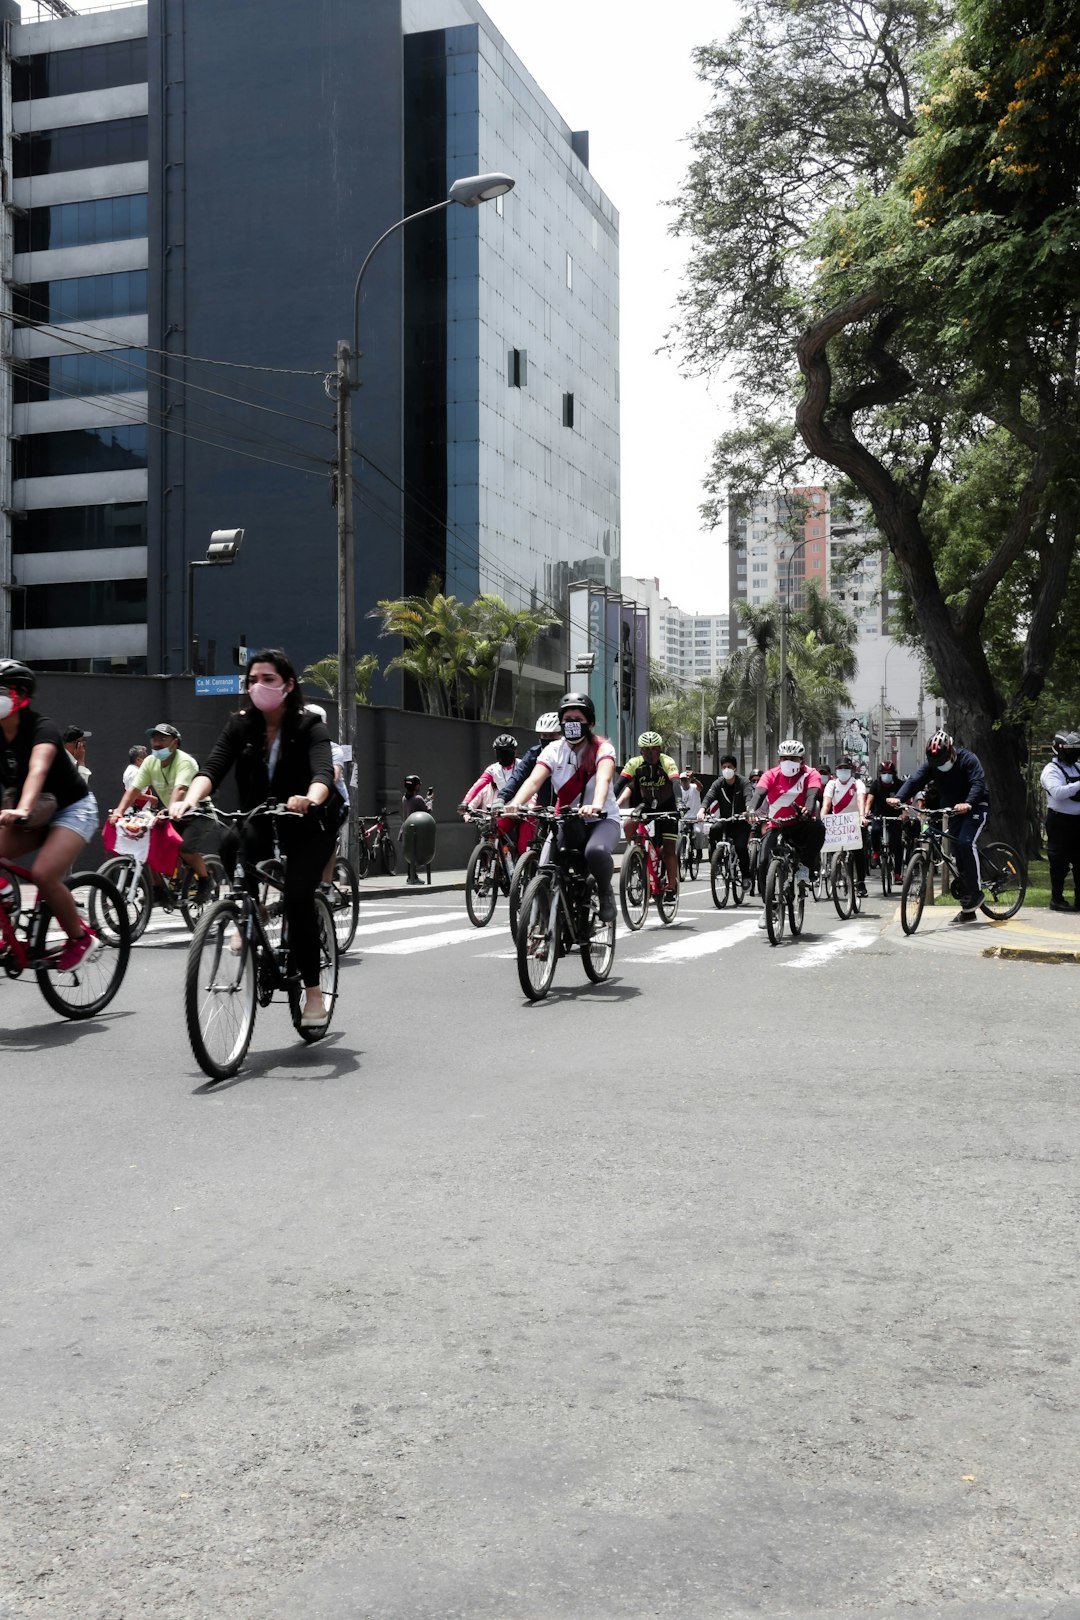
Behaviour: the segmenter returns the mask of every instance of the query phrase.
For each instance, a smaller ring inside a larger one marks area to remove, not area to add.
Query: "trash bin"
[[[418,872],[421,867],[425,868],[429,886],[431,881],[431,864],[435,855],[437,829],[434,817],[427,812],[416,811],[407,818],[403,827],[403,846],[407,869],[406,883],[417,886],[421,881]]]

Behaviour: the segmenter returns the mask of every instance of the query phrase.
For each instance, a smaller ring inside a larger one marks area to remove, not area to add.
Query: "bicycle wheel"
[[[816,904],[820,900],[823,886],[822,869],[820,865],[818,871],[811,880],[809,887],[811,894]]]
[[[677,916],[680,902],[681,890],[678,886],[675,890],[669,892],[664,889],[663,884],[666,880],[666,873],[661,873],[660,881],[655,898],[656,909],[663,924],[670,925]]]
[[[254,952],[243,930],[245,908],[242,902],[229,896],[210,907],[198,922],[188,952],[185,980],[185,1015],[191,1049],[201,1069],[212,1079],[227,1079],[238,1072],[251,1040],[256,1014],[256,982]]]
[[[880,859],[880,873],[883,895],[889,898],[893,891],[893,877],[891,853],[883,848]]]
[[[465,887],[466,908],[470,920],[476,928],[485,927],[493,915],[498,897],[499,881],[497,866],[498,852],[492,844],[480,843],[473,850],[467,867]]]
[[[509,920],[511,934],[516,943],[520,909],[524,894],[539,869],[539,852],[532,849],[526,849],[517,862],[511,882],[509,897]]]
[[[290,1012],[294,1026],[303,1040],[309,1044],[324,1038],[329,1029],[337,999],[339,956],[334,916],[324,896],[317,894],[314,899],[319,943],[319,987],[329,1011],[325,1022],[316,1026],[306,1027],[301,1024],[304,988],[297,973],[290,974],[288,990]]]
[[[601,920],[599,914],[599,900],[594,880],[589,879],[589,905],[585,936],[581,942],[580,949],[583,967],[588,978],[595,983],[603,982],[609,975],[614,961],[616,928],[614,919],[606,923]]]
[[[358,833],[357,846],[356,873],[359,881],[368,875],[371,857],[367,838],[361,826]]]
[[[518,974],[522,989],[530,1000],[539,1001],[547,994],[553,979],[559,951],[561,916],[557,892],[550,875],[542,871],[528,886],[522,901],[516,945]]]
[[[833,899],[833,882],[835,862],[836,858],[834,852],[830,852],[823,860],[821,868],[821,881],[822,891],[826,899]]]
[[[649,885],[646,859],[643,849],[633,844],[627,851],[622,861],[620,875],[620,905],[627,928],[632,931],[640,931],[646,919],[649,900]]]
[[[687,868],[688,876],[690,881],[696,881],[700,868],[702,857],[695,838],[692,834],[688,841]]]
[[[677,871],[680,882],[689,880],[687,843],[684,835],[680,834],[677,847]]]
[[[43,997],[52,1008],[72,1021],[94,1017],[113,999],[123,980],[129,960],[131,943],[126,904],[112,883],[96,871],[65,880],[84,926],[92,929],[101,944],[74,969],[64,973],[40,966],[34,970]],[[68,937],[47,906],[39,901],[29,948],[35,961],[62,949]]]
[[[766,880],[764,902],[767,932],[771,945],[778,946],[783,937],[785,927],[786,907],[784,897],[784,887],[787,876],[787,861],[782,857],[774,857],[769,864]]]
[[[1026,870],[1019,854],[1007,844],[995,843],[980,848],[980,863],[984,895],[980,908],[987,916],[997,921],[1005,921],[1015,915],[1023,903],[1027,887]]]
[[[787,898],[787,913],[793,937],[797,937],[801,934],[803,927],[805,903],[805,885],[795,878]]]
[[[331,895],[324,896],[332,911],[339,955],[346,953],[354,939],[358,921],[359,898],[357,877],[349,860],[342,855],[335,859],[331,884]]]
[[[725,845],[720,844],[714,851],[710,861],[710,885],[713,902],[717,909],[725,909],[732,891],[732,878]]]
[[[389,834],[384,834],[380,840],[380,855],[384,871],[389,877],[396,874],[398,863],[398,848]]]
[[[219,857],[207,854],[205,861],[209,884],[209,893],[204,900],[196,900],[195,895],[199,880],[193,872],[189,873],[180,894],[180,909],[187,927],[193,932],[204,912],[219,899],[229,886],[224,867]]]
[[[904,872],[901,890],[901,924],[905,935],[913,934],[919,925],[925,903],[927,890],[927,871],[923,856],[915,855],[910,859]]]
[[[855,898],[855,887],[851,866],[846,852],[840,851],[834,857],[832,876],[832,898],[838,916],[842,919],[848,919],[853,913]]]
[[[102,864],[98,872],[114,885],[123,900],[129,927],[129,937],[132,944],[141,937],[148,923],[152,908],[152,886],[144,863],[140,865],[128,856],[114,856]],[[91,896],[91,927],[107,938],[111,911],[110,905],[98,906],[96,898]]]
[[[747,893],[747,880],[743,877],[736,852],[731,848],[728,858],[731,899],[737,908],[742,905]]]

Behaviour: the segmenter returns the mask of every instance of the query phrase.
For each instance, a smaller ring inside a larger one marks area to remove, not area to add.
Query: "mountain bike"
[[[620,874],[620,904],[627,927],[633,931],[640,930],[646,919],[650,898],[654,900],[658,914],[665,926],[674,921],[679,909],[679,888],[668,893],[666,872],[662,856],[653,842],[657,824],[677,820],[676,812],[652,812],[646,821],[638,811],[632,811],[626,822],[625,830],[628,846],[622,860]]]
[[[465,891],[466,907],[469,918],[475,927],[484,927],[491,920],[500,892],[509,897],[517,859],[516,845],[498,825],[499,816],[490,811],[474,811],[469,813],[478,826],[481,839],[472,852],[466,869]]]
[[[357,877],[362,880],[374,868],[380,865],[387,876],[396,874],[398,862],[398,849],[390,831],[386,811],[381,811],[375,817],[358,817],[357,838]]]
[[[900,815],[871,816],[869,823],[870,833],[870,845],[868,864],[870,870],[878,869],[884,896],[890,898],[894,889],[902,880],[902,868],[899,876],[895,875],[893,864],[895,856],[888,834],[888,824],[900,823],[906,834],[911,826]],[[908,849],[903,857],[904,861],[910,853]],[[904,845],[910,841],[905,836]]]
[[[141,857],[118,852],[105,860],[98,869],[99,873],[115,885],[125,904],[132,943],[138,941],[145,931],[155,906],[166,913],[179,910],[189,930],[193,931],[206,908],[216,900],[228,885],[222,861],[215,855],[206,855],[204,859],[208,875],[208,886],[200,899],[199,892],[202,882],[187,863],[179,860],[173,874],[150,872],[144,850]],[[124,818],[118,830],[129,839],[137,838],[149,845],[150,831],[159,813],[142,811]],[[212,814],[205,819],[216,820]]]
[[[333,917],[325,900],[318,892],[314,897],[320,954],[319,987],[329,1010],[325,1023],[303,1027],[301,1019],[305,988],[291,958],[287,920],[282,909],[276,909],[272,919],[264,919],[265,900],[255,900],[243,885],[245,871],[242,853],[236,861],[230,893],[216,902],[200,920],[189,949],[185,981],[185,1012],[188,1034],[197,1063],[212,1080],[226,1079],[238,1072],[252,1039],[257,1009],[269,1005],[276,992],[286,994],[294,1027],[306,1043],[326,1036],[337,1000],[338,950]],[[264,895],[282,895],[286,864],[278,839],[278,821],[296,815],[270,800],[247,813],[220,813],[239,826],[262,816],[271,821],[273,858],[253,864]]]
[[[529,884],[537,874],[544,841],[547,835],[531,817],[533,829],[532,835],[524,851],[519,855],[511,882],[509,894],[509,920],[512,937],[516,942],[521,903]]]
[[[945,846],[949,836],[944,826],[944,818],[953,815],[952,809],[924,810],[910,814],[919,823],[910,857],[905,867],[901,889],[901,923],[905,935],[912,935],[919,926],[928,893],[931,868],[937,866],[950,874],[949,891],[957,900],[963,896],[955,856]],[[1027,886],[1026,868],[1019,853],[1003,841],[978,845],[978,859],[984,896],[979,909],[992,920],[1005,921],[1015,915],[1023,903]]]
[[[26,972],[33,973],[43,997],[52,1009],[70,1020],[87,1020],[103,1010],[114,997],[123,981],[129,960],[131,940],[125,904],[114,885],[98,873],[80,873],[64,883],[74,899],[84,927],[96,934],[98,943],[73,970],[59,972],[56,963],[69,938],[39,894],[31,907],[23,908],[22,884],[34,885],[33,871],[5,858],[0,858],[0,969],[13,981]]]
[[[768,938],[771,945],[778,946],[783,937],[786,919],[795,938],[802,933],[806,892],[808,883],[798,878],[797,874],[801,859],[797,850],[790,842],[781,823],[769,823],[778,833],[772,844],[772,853],[766,878],[764,903]]]
[[[680,881],[695,881],[698,875],[702,858],[697,839],[697,825],[695,817],[681,821],[677,843],[677,853],[678,873]]]
[[[848,849],[835,849],[829,852],[831,857],[828,889],[838,916],[843,920],[857,915],[861,909],[861,897],[858,891],[859,881],[856,866],[857,851]]]
[[[519,983],[531,1001],[543,1000],[551,986],[558,958],[577,948],[587,977],[595,983],[603,982],[610,974],[615,952],[615,921],[603,922],[599,915],[599,897],[595,880],[588,872],[582,851],[564,847],[558,837],[551,863],[541,867],[522,897],[516,944]],[[563,831],[575,821],[587,821],[576,808],[568,807],[561,810],[542,809],[532,812],[545,829],[545,837],[556,829]]]
[[[735,907],[742,906],[749,880],[743,877],[737,849],[728,833],[722,832],[715,844],[710,859],[710,886],[714,905],[719,909],[725,908],[730,898]],[[722,828],[745,821],[745,816],[717,818],[710,824]]]

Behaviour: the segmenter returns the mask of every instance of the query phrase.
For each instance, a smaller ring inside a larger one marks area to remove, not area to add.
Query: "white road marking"
[[[407,955],[436,949],[450,945],[478,939],[482,932],[470,926],[469,928],[391,942],[386,944],[378,944],[365,947],[363,955],[378,954]]]
[[[463,911],[459,910],[439,912],[367,925],[360,924],[356,931],[357,939],[362,935],[371,935],[407,929],[423,928],[461,920]],[[470,927],[470,933],[478,932]]]
[[[677,939],[659,947],[646,956],[620,958],[617,953],[616,960],[626,964],[680,962],[719,952],[753,936],[758,930],[757,917],[750,916],[717,931],[687,939]]]
[[[820,942],[808,943],[799,955],[780,964],[785,967],[806,969],[818,966],[825,960],[840,954],[845,951],[869,946],[878,936],[878,929],[863,923],[853,928],[841,928],[829,935]]]

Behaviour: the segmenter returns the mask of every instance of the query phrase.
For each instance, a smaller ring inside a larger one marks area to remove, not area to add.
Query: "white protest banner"
[[[823,850],[856,849],[862,848],[862,836],[858,812],[854,810],[845,810],[824,815],[823,819],[826,829],[826,835]]]

